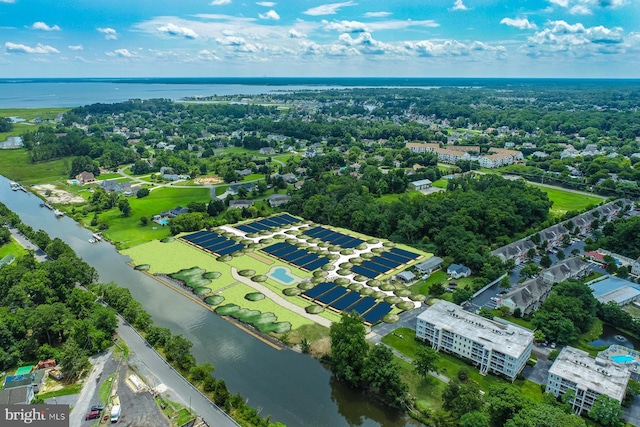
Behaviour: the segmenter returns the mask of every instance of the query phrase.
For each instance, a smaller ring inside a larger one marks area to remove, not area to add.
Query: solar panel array
[[[389,252],[384,252],[375,256],[369,260],[364,261],[361,265],[354,266],[351,270],[355,273],[370,278],[375,278],[399,267],[420,257],[419,254],[396,248],[391,248]]]
[[[317,226],[313,228],[303,232],[303,234],[307,235],[314,238],[317,238],[330,243],[334,245],[338,245],[344,248],[353,248],[365,242],[364,240],[347,235],[342,233],[336,232],[320,226]]]
[[[229,254],[245,248],[245,246],[235,241],[222,236],[214,232],[206,230],[207,231],[201,231],[188,235],[182,237],[182,239],[206,251],[220,256]]]
[[[375,299],[369,296],[362,297],[360,293],[349,290],[332,282],[325,282],[317,285],[313,288],[303,293],[302,296],[313,301],[318,302],[335,310],[340,311],[355,312],[362,316],[366,322],[372,324],[376,323],[391,311],[392,305],[385,302],[376,303]]]
[[[234,226],[237,229],[242,231],[246,233],[257,233],[261,231],[266,231],[271,229],[275,227],[279,227],[290,224],[296,223],[302,221],[297,218],[285,213],[277,216],[273,216],[268,218],[265,218],[248,223]]]
[[[299,248],[294,245],[285,242],[281,242],[262,249],[265,252],[289,263],[308,271],[313,271],[329,263],[329,260],[326,258]]]

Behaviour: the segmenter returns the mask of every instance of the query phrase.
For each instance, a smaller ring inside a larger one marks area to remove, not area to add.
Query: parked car
[[[101,404],[98,404],[91,406],[90,410],[93,411],[100,411],[104,410],[105,406]]]
[[[96,419],[100,417],[100,411],[98,410],[93,410],[85,415],[85,420],[87,420]]]

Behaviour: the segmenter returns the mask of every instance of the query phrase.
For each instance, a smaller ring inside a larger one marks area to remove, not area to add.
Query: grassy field
[[[112,209],[99,215],[100,219],[109,223],[109,229],[102,232],[106,237],[117,244],[118,248],[126,248],[156,239],[161,239],[170,235],[169,228],[160,226],[150,221],[146,226],[142,226],[140,220],[143,215],[149,218],[165,210],[172,209],[179,205],[185,206],[194,201],[207,202],[210,198],[209,190],[205,188],[184,189],[164,187],[153,191],[146,197],[142,198],[132,197],[128,198],[132,211],[131,216],[125,218],[117,208]],[[77,218],[87,227],[95,214],[90,212],[87,216]]]
[[[0,109],[0,117],[18,117],[29,121],[39,117],[46,121],[47,120],[55,119],[58,114],[70,110],[69,108],[36,108],[32,109]],[[0,142],[5,140],[9,137],[21,135],[29,131],[34,131],[38,129],[40,125],[36,125],[28,123],[15,123],[11,132],[0,133]]]
[[[510,384],[510,381],[498,376],[492,375],[481,375],[477,369],[458,358],[444,353],[439,353],[439,357],[437,364],[439,372],[449,378],[455,378],[459,370],[464,367],[469,369],[469,376],[470,380],[477,382],[481,390],[487,392],[491,386],[499,384]],[[406,356],[415,359],[418,349],[425,344],[415,340],[415,331],[409,328],[399,328],[382,338],[383,342]],[[514,385],[520,388],[524,395],[538,402],[542,401],[542,392],[540,386],[527,380],[515,380]]]
[[[27,185],[32,184],[50,183],[55,181],[68,179],[69,170],[71,162],[70,158],[32,164],[30,161],[28,151],[23,149],[17,149],[15,150],[2,150],[0,157],[0,173],[10,179]]]
[[[573,211],[583,211],[591,207],[594,207],[604,199],[596,196],[589,196],[575,193],[560,189],[541,186],[531,184],[547,194],[549,198],[553,203],[551,210],[551,213],[557,215],[561,215],[570,210]]]
[[[11,254],[18,258],[19,258],[27,253],[26,249],[25,249],[16,241],[12,238],[10,242],[0,247],[0,259],[4,258],[7,255]]]
[[[447,289],[449,281],[447,273],[443,270],[438,270],[425,280],[419,280],[409,287],[410,290],[418,294],[427,295],[431,286],[435,283],[442,283]],[[466,277],[468,278],[452,279],[457,284],[459,289],[465,288],[473,285],[474,277]],[[446,291],[440,298],[452,302],[452,294]]]
[[[266,178],[264,174],[251,174],[246,176],[242,179],[242,182],[246,182],[253,181]]]
[[[448,185],[448,180],[443,178],[441,178],[432,183],[433,187],[434,187],[446,189]]]
[[[377,199],[384,202],[392,202],[396,201],[402,197],[407,196],[411,199],[414,198],[421,196],[423,194],[419,191],[415,190],[408,190],[404,193],[396,194],[386,194],[382,195]]]

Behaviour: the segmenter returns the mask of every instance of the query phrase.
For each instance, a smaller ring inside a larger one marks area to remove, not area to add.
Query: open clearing
[[[545,186],[540,186],[533,183],[529,183],[547,194],[549,198],[553,203],[551,210],[551,213],[555,215],[562,215],[569,211],[581,212],[597,205],[603,201],[603,198],[596,196],[590,196],[572,192],[556,188],[552,188]]]
[[[33,187],[34,190],[48,201],[52,203],[59,204],[66,204],[81,203],[85,201],[83,197],[74,194],[57,188],[53,185],[49,184],[41,184]]]

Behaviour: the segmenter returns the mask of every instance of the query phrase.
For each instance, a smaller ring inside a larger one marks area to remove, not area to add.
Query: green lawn
[[[206,202],[210,200],[209,188],[177,188],[163,187],[152,191],[148,196],[143,198],[131,197],[127,198],[132,210],[131,216],[125,218],[117,208],[99,214],[99,218],[109,223],[109,229],[102,233],[120,248],[126,248],[156,239],[161,239],[170,235],[169,228],[160,226],[150,221],[146,226],[142,226],[140,220],[143,215],[149,218],[165,210],[172,209],[179,205],[185,206],[193,201]],[[86,217],[78,218],[84,225],[88,225],[93,217],[94,213],[89,213]]]
[[[386,194],[382,195],[377,199],[384,202],[394,202],[398,200],[403,196],[407,196],[411,199],[421,196],[423,194],[419,191],[415,190],[408,190],[404,193],[396,194]]]
[[[0,259],[1,259],[10,254],[14,255],[16,258],[20,258],[28,252],[17,242],[12,237],[10,242],[0,247]]]
[[[540,186],[530,183],[546,193],[553,204],[551,212],[556,215],[561,215],[570,210],[573,211],[583,211],[595,206],[603,200],[603,199],[599,197],[573,193],[565,190]]]
[[[632,303],[625,305],[622,309],[630,314],[635,318],[640,318],[640,308],[639,308]]]
[[[431,286],[435,283],[442,283],[447,289],[449,284],[448,276],[445,270],[437,270],[436,272],[432,273],[430,277],[425,280],[419,280],[408,288],[418,294],[427,295]],[[468,277],[466,278],[454,279],[450,280],[457,283],[459,289],[467,288],[474,285],[473,283],[474,277]],[[440,298],[452,302],[452,297],[450,292],[445,292]]]
[[[248,175],[241,180],[244,182],[253,181],[266,178],[264,174],[251,174],[249,175]]]
[[[499,384],[510,384],[510,381],[498,376],[490,374],[484,376],[480,374],[477,368],[454,356],[440,352],[438,362],[437,360],[438,372],[450,378],[455,378],[460,368],[465,367],[469,369],[469,378],[478,383],[480,389],[486,392],[491,386]],[[399,328],[381,339],[383,342],[406,356],[410,358],[415,358],[418,350],[421,346],[426,345],[415,339],[415,331],[409,328]],[[542,394],[540,386],[527,380],[517,380],[513,383],[518,387],[528,396],[537,401],[542,401]]]
[[[32,120],[38,117],[42,118],[44,120],[48,120],[55,119],[59,113],[63,113],[70,110],[70,108],[27,108],[29,109],[21,108],[16,108],[14,109],[0,109],[0,117],[6,117],[15,116],[27,120]]]
[[[23,149],[17,149],[15,150],[2,150],[0,157],[0,173],[10,179],[27,185],[32,184],[50,183],[54,181],[68,179],[71,162],[71,158],[62,159],[32,164],[29,159],[29,154],[27,150]]]
[[[101,180],[116,179],[123,178],[123,176],[121,174],[117,173],[106,173],[98,176],[97,179]]]
[[[395,360],[401,368],[400,376],[403,382],[409,386],[408,392],[417,399],[416,405],[422,409],[427,408],[431,410],[440,408],[442,404],[442,393],[446,386],[446,384],[438,379],[430,375],[423,377],[416,373],[413,365],[395,356]]]
[[[448,181],[449,180],[442,178],[437,180],[431,185],[434,187],[446,189],[448,185]]]

